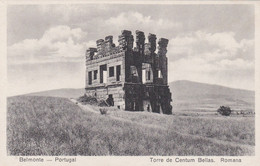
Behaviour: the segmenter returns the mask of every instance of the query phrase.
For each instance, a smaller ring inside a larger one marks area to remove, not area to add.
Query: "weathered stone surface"
[[[154,52],[156,49],[156,39],[157,39],[155,34],[153,34],[149,33],[148,38],[150,48],[149,48],[151,52]]]
[[[137,111],[148,111],[160,113],[171,114],[171,93],[167,84],[168,79],[167,59],[166,55],[167,51],[168,39],[162,38],[158,40],[158,53],[155,53],[156,47],[156,35],[152,34],[148,34],[148,43],[145,43],[145,36],[143,31],[136,31],[136,48],[133,49],[133,45],[134,39],[131,31],[123,30],[118,38],[119,45],[117,47],[113,42],[113,36],[106,36],[105,40],[101,39],[97,40],[97,48],[89,48],[86,52],[86,95],[90,95],[103,100],[112,99],[115,107],[128,110]]]

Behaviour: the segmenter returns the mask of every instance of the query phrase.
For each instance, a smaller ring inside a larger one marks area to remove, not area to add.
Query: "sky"
[[[140,30],[144,32],[147,37],[150,32],[156,34],[158,39],[163,37],[169,39],[169,43],[167,49],[169,82],[180,80],[187,80],[206,83],[215,84],[242,89],[254,90],[254,63],[255,59],[254,52],[254,5],[248,5],[174,5],[108,4],[92,4],[66,5],[62,4],[54,5],[39,5],[9,5],[7,11],[7,62],[8,96],[52,89],[67,88],[83,88],[85,83],[85,52],[88,47],[95,47],[97,39],[103,39],[109,35],[113,35],[115,44],[117,44],[118,37],[123,29],[131,30],[135,37],[135,30]]]

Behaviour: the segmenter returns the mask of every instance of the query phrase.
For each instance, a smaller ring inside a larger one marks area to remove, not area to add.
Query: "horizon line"
[[[64,89],[64,90],[68,89],[72,89],[76,90],[81,89],[85,89],[85,87],[69,87],[65,88],[67,87],[61,88],[63,87],[59,88],[50,89],[35,91],[23,93],[19,93],[12,95],[8,95],[5,97],[10,97],[19,96],[28,95],[33,93],[37,93],[51,91],[60,90]],[[176,80],[169,82],[168,81],[168,86],[171,82],[172,83],[180,81],[192,82],[194,83],[205,84],[213,86],[218,86],[222,87],[227,88],[238,90],[243,90],[255,92],[255,89],[246,89],[231,87],[219,84],[210,83],[202,82],[195,81],[189,80],[185,80],[181,79],[183,80]]]

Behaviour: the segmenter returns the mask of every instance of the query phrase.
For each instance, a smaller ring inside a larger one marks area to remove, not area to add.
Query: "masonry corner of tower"
[[[86,52],[86,77],[85,82],[86,95],[92,96],[106,101],[111,106],[130,111],[144,111],[161,113],[166,114],[172,114],[172,110],[171,101],[172,101],[171,94],[168,84],[168,60],[166,56],[167,51],[168,39],[160,38],[156,44],[157,38],[155,34],[149,34],[147,43],[145,43],[145,36],[143,31],[135,31],[135,48],[134,45],[134,37],[131,31],[126,30],[122,30],[120,35],[118,37],[118,47],[113,42],[113,36],[108,36],[103,39],[96,40],[96,48],[88,48]]]

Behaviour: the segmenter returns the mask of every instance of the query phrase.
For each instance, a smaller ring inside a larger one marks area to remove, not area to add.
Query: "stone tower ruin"
[[[122,109],[133,111],[147,111],[168,114],[172,114],[171,97],[171,93],[168,84],[168,66],[166,54],[167,52],[168,39],[160,38],[157,46],[156,41],[157,39],[155,34],[149,34],[147,43],[145,43],[145,36],[143,31],[136,31],[136,47],[133,48],[134,44],[134,38],[131,31],[123,30],[121,34],[118,38],[119,45],[117,47],[113,42],[113,36],[108,36],[103,39],[96,40],[97,48],[88,48],[86,52],[86,81],[85,94],[88,96],[92,96],[98,99],[106,100],[109,105]],[[157,47],[158,49],[157,53],[155,52]]]

